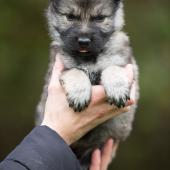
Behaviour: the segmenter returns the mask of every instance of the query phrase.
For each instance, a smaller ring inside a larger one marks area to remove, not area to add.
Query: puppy
[[[55,61],[55,57],[57,53],[62,53],[62,58],[61,59],[65,66],[65,70],[61,76],[60,79],[61,84],[65,90],[69,106],[76,112],[80,112],[86,108],[90,102],[91,97],[92,85],[102,84],[106,93],[108,103],[116,105],[119,108],[124,107],[126,102],[130,99],[130,92],[131,86],[124,71],[124,66],[128,64],[133,64],[134,79],[136,83],[136,100],[138,100],[138,68],[134,59],[130,45],[128,36],[122,31],[124,25],[123,0],[51,0],[47,12],[47,16],[49,27],[49,31],[52,39],[51,52],[51,59],[48,72],[46,78],[46,82],[42,96],[42,98],[38,106],[38,115],[37,124],[41,123],[43,116],[45,103],[47,96],[47,89],[53,65]],[[87,170],[89,167],[92,153],[95,148],[102,148],[107,139],[111,137],[118,143],[126,138],[129,134],[132,128],[132,122],[133,122],[136,105],[130,106],[130,111],[114,118],[97,127],[71,146],[73,150],[80,162],[82,169]]]

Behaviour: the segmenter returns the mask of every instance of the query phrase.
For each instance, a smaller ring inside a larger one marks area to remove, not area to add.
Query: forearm
[[[14,151],[8,155],[6,159],[0,164],[0,169],[9,170],[28,170],[26,169],[33,170],[64,170],[68,169],[73,170],[79,170],[79,163],[75,156],[69,147],[59,135],[55,132],[47,127],[43,126],[39,126],[39,127],[34,128],[32,132],[22,141],[20,145],[18,145]]]

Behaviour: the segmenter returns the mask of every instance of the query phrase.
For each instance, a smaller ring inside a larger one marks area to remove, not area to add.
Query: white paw
[[[91,97],[91,86],[90,86],[85,83],[84,83],[80,85],[77,86],[79,87],[73,87],[73,89],[69,91],[67,91],[67,99],[70,107],[76,112],[80,112],[85,109],[89,105]]]
[[[83,71],[77,69],[73,69],[68,71],[60,78],[61,85],[64,87],[69,105],[75,112],[80,112],[85,109],[89,105],[91,97],[91,85],[90,81],[87,76]]]
[[[130,100],[130,90],[128,78],[126,72],[125,74],[125,69],[117,66],[112,66],[110,67],[109,67],[102,72],[101,81],[102,85],[104,86],[108,101],[111,104],[115,104],[118,108],[125,107],[127,100]]]

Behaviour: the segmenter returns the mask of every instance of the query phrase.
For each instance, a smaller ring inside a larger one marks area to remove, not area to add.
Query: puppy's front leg
[[[101,78],[101,82],[103,86],[104,86],[108,101],[110,104],[114,104],[119,108],[124,107],[127,101],[128,100],[130,99],[129,95],[130,91],[130,86],[128,78],[124,68],[123,68],[119,66],[111,66],[107,68],[102,72]]]
[[[72,68],[72,69],[66,71],[61,75],[60,80],[61,85],[64,87],[69,105],[75,112],[80,112],[87,107],[90,102],[91,96],[91,84],[89,79],[85,72],[76,68]]]

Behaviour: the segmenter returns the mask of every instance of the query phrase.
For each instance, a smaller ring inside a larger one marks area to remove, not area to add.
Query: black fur
[[[71,27],[67,30],[66,31],[62,31],[58,30],[59,31],[61,35],[61,39],[63,40],[64,44],[64,51],[65,51],[71,55],[69,56],[71,56],[76,59],[77,64],[80,64],[86,62],[96,62],[96,58],[100,52],[101,53],[104,49],[104,46],[107,41],[112,33],[112,31],[107,33],[101,31],[98,27],[91,25],[89,29],[91,30],[87,33],[83,35],[91,39],[91,42],[88,47],[88,52],[86,53],[80,53],[79,51],[79,47],[78,40],[79,36],[82,36],[81,29],[80,27],[75,25],[76,26]]]

